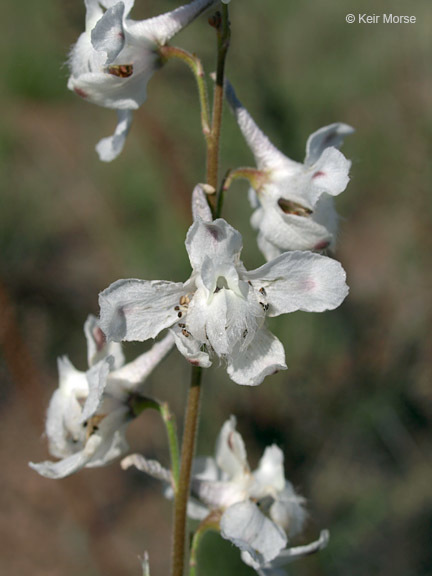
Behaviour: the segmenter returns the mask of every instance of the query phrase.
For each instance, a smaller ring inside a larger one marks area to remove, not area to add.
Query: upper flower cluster
[[[82,97],[96,104],[118,110],[118,123],[114,135],[99,142],[97,146],[98,153],[102,161],[111,161],[121,153],[132,119],[132,110],[137,109],[146,99],[147,83],[154,72],[161,64],[159,49],[217,0],[195,0],[186,5],[156,17],[141,21],[135,21],[129,18],[129,14],[134,4],[134,0],[85,0],[86,10],[86,18],[85,29],[72,49],[69,61],[71,75],[67,86]]]
[[[125,437],[125,430],[128,423],[133,417],[130,401],[132,397],[141,391],[143,383],[150,373],[172,348],[174,342],[170,334],[132,362],[125,365],[120,343],[107,343],[104,335],[93,316],[89,316],[84,327],[87,344],[89,369],[85,372],[76,370],[67,357],[58,358],[59,387],[53,394],[47,411],[46,430],[50,453],[61,460],[54,462],[30,463],[30,466],[42,475],[49,478],[62,478],[75,472],[84,467],[95,467],[105,465],[123,454],[128,447]]]
[[[237,384],[258,385],[266,376],[286,367],[282,343],[265,327],[265,319],[298,310],[317,312],[336,308],[348,293],[344,271],[339,263],[321,255],[303,252],[286,253],[253,271],[247,271],[240,258],[242,247],[242,236],[224,220],[205,221],[198,216],[186,235],[186,245],[192,270],[192,276],[184,283],[130,279],[115,282],[100,294],[101,327],[109,340],[145,340],[156,337],[163,329],[171,328],[178,349],[191,363],[204,367],[210,366],[212,354],[226,360],[228,374]]]
[[[312,134],[307,141],[305,160],[303,164],[293,161],[277,149],[262,132],[237,97],[231,85],[227,82],[226,90],[227,99],[233,111],[241,131],[255,158],[260,174],[256,176],[250,194],[251,204],[255,210],[251,219],[252,226],[258,230],[258,246],[268,261],[287,250],[322,250],[328,247],[334,249],[338,224],[338,219],[333,204],[333,197],[344,191],[349,181],[348,175],[351,164],[338,149],[341,145],[345,136],[353,133],[353,128],[345,124],[337,123],[324,127]]]

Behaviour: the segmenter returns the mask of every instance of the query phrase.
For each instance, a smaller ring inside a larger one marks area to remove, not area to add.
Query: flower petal
[[[186,359],[190,363],[195,366],[199,366],[203,368],[207,368],[211,366],[212,363],[207,352],[203,351],[201,342],[194,338],[192,334],[188,333],[183,333],[183,330],[176,326],[171,331],[174,337],[176,346],[179,351]]]
[[[30,462],[29,466],[36,471],[42,476],[52,479],[58,479],[66,477],[78,471],[84,467],[90,458],[83,450],[57,462],[48,461],[37,463]]]
[[[106,58],[105,65],[113,62],[123,48],[125,41],[125,33],[123,29],[123,19],[125,6],[122,2],[118,2],[107,10],[99,20],[91,32],[91,41],[95,50],[105,52],[107,56]]]
[[[305,501],[303,497],[299,496],[295,491],[291,483],[286,481],[285,486],[277,495],[275,502],[271,505],[270,512],[270,516],[274,522],[284,529],[290,538],[300,533],[303,528],[307,515],[303,505]]]
[[[284,464],[284,456],[282,451],[277,445],[272,445],[266,448],[257,468],[253,473],[255,484],[252,495],[259,499],[274,491],[278,492],[283,490],[285,485]]]
[[[132,123],[132,110],[117,110],[118,122],[114,133],[112,136],[104,138],[97,143],[96,150],[101,161],[106,162],[110,162],[117,158],[122,151]]]
[[[121,406],[106,415],[93,430],[85,446],[87,452],[89,444],[95,438],[100,438],[92,457],[86,465],[86,467],[97,467],[104,466],[123,455],[129,448],[125,435],[126,428],[131,418],[128,407],[126,406]]]
[[[94,365],[107,356],[112,356],[114,359],[113,369],[119,369],[124,363],[124,357],[121,344],[114,342],[107,343],[105,335],[99,326],[97,318],[93,315],[89,315],[84,325],[84,331],[87,342],[87,354],[89,367]]]
[[[223,425],[217,440],[216,447],[215,459],[218,466],[225,474],[228,479],[240,478],[249,472],[249,466],[247,460],[247,455],[244,442],[241,436],[236,430],[236,418],[232,416]]]
[[[309,166],[317,162],[325,149],[331,147],[340,148],[345,137],[355,132],[355,130],[349,125],[342,123],[335,123],[321,128],[309,136],[306,146],[306,153],[305,164]]]
[[[228,364],[227,371],[231,379],[238,384],[254,386],[260,384],[266,376],[273,374],[277,371],[286,369],[284,349],[280,341],[270,332],[264,326],[256,332],[255,337],[246,349],[235,350],[228,358]]]
[[[307,545],[292,547],[282,550],[278,556],[272,561],[269,567],[275,569],[286,565],[294,561],[324,549],[328,545],[329,539],[329,530],[322,530],[319,539]],[[267,571],[265,573],[267,576]],[[265,569],[267,569],[266,565]]]
[[[207,199],[207,195],[203,187],[208,185],[198,184],[194,189],[192,195],[192,213],[194,222],[195,220],[200,219],[205,222],[211,222],[213,219],[211,210]]]
[[[333,147],[325,149],[317,162],[312,166],[311,182],[311,186],[304,191],[304,196],[313,207],[320,196],[324,192],[332,196],[336,196],[345,190],[349,181],[349,172],[351,164],[340,151]]]
[[[90,31],[101,17],[103,16],[103,11],[100,4],[99,0],[84,0],[86,8],[86,26],[85,24],[86,31]]]
[[[282,549],[286,546],[287,540],[285,533],[275,524],[265,516],[263,515],[255,504],[249,501],[246,501],[235,504],[227,509],[222,516],[220,524],[222,537],[231,541],[243,551],[247,551],[258,564],[262,565],[274,559]]]
[[[185,244],[188,252],[191,265],[194,270],[200,270],[204,260],[206,257],[224,262],[232,263],[233,260],[238,261],[240,253],[242,249],[242,238],[240,233],[231,226],[224,219],[218,219],[210,223],[198,219],[193,224],[188,231]]]
[[[99,295],[99,302],[101,310],[100,325],[108,340],[134,340],[143,341],[157,336],[162,330],[171,326],[176,322],[178,313],[174,309],[184,292],[184,284],[160,281],[149,281],[134,279],[128,280],[118,280],[112,284]]]
[[[154,478],[170,484],[172,481],[172,476],[171,471],[164,468],[162,466],[158,461],[145,458],[145,457],[139,454],[132,454],[122,459],[121,464],[122,469],[125,470],[133,466],[139,470],[153,477]]]
[[[315,212],[313,217],[304,217],[292,214],[286,214],[276,205],[257,210],[251,221],[252,225],[259,230],[257,240],[259,248],[268,260],[272,260],[285,251],[303,250],[316,250],[320,246],[334,245],[334,237],[337,227],[337,216],[332,206],[327,206],[326,211],[320,210],[319,214],[321,222],[317,222],[318,211]],[[327,195],[323,195],[318,203],[321,207],[325,196],[331,200]]]
[[[89,386],[89,393],[81,415],[81,423],[85,422],[89,419],[96,413],[100,406],[102,401],[102,397],[106,387],[108,375],[113,368],[114,360],[113,356],[108,356],[108,357],[89,369],[90,370],[86,374]]]
[[[293,162],[280,152],[270,141],[257,125],[246,109],[238,99],[233,87],[230,82],[225,81],[225,92],[228,104],[233,112],[242,133],[255,158],[258,168],[263,169],[269,169],[283,165],[289,164]]]
[[[299,310],[314,312],[319,312],[333,309],[340,305],[348,293],[348,287],[345,282],[346,274],[339,262],[324,256],[307,252],[294,251],[284,254],[253,271],[245,273],[245,277],[262,285],[266,293],[269,305],[268,316],[274,316]]]
[[[34,463],[30,462],[29,466],[43,476],[52,479],[58,479],[66,477],[83,468],[90,460],[96,451],[102,440],[100,436],[93,435],[95,436],[90,437],[84,449],[72,455],[57,462],[46,461],[39,463]]]
[[[224,509],[236,503],[243,501],[248,497],[247,492],[241,485],[235,482],[227,481],[211,481],[201,480],[195,477],[193,477],[191,481],[191,494],[211,509]]]
[[[150,38],[160,45],[164,45],[174,36],[189,24],[202,13],[218,1],[216,0],[195,0],[172,11],[152,18],[137,22],[128,21],[128,28],[133,34]]]
[[[138,357],[133,361],[110,373],[109,380],[110,388],[121,386],[122,390],[128,392],[135,392],[140,390],[141,386],[155,368],[170,351],[174,345],[174,336],[170,333],[160,341],[155,343],[152,348]]]

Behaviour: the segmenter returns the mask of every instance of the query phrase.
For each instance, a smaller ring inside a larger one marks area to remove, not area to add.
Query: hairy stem
[[[187,404],[183,437],[181,456],[180,474],[179,478],[177,494],[175,499],[174,518],[173,548],[172,567],[172,576],[183,576],[184,571],[186,546],[187,505],[190,491],[190,479],[199,419],[201,388],[201,382],[202,368],[193,365]]]

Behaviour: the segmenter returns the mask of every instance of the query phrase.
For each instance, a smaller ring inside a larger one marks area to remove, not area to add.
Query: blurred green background
[[[432,574],[432,473],[431,308],[432,8],[430,0],[235,0],[231,1],[232,40],[227,72],[243,101],[265,132],[287,155],[302,161],[307,136],[319,127],[340,120],[357,128],[342,150],[352,161],[352,181],[336,203],[342,218],[337,256],[347,271],[351,295],[337,311],[320,314],[295,313],[269,323],[285,345],[289,370],[269,378],[259,388],[242,388],[229,380],[223,368],[213,368],[206,377],[198,453],[211,454],[219,427],[234,412],[254,467],[266,445],[275,441],[286,453],[286,475],[308,500],[309,523],[298,544],[315,538],[321,528],[330,528],[331,540],[327,550],[292,566],[291,574],[306,576],[424,576]],[[119,277],[183,280],[190,274],[183,238],[191,221],[189,197],[195,183],[204,179],[204,154],[193,78],[180,63],[170,63],[151,80],[147,104],[135,114],[133,128],[121,157],[108,166],[99,162],[93,146],[115,128],[115,113],[84,102],[66,90],[68,50],[83,29],[84,7],[80,0],[6,3],[1,23],[0,216],[0,422],[2,469],[0,476],[0,568],[5,575],[112,576],[141,573],[137,556],[149,550],[153,576],[168,574],[171,510],[156,482],[117,466],[85,471],[58,483],[41,478],[27,467],[27,461],[47,459],[46,441],[42,436],[46,406],[57,382],[56,356],[67,353],[78,368],[86,369],[86,354],[82,327],[88,313],[98,313],[97,293]],[[176,351],[150,378],[148,391],[171,402],[181,422],[190,369]],[[249,269],[262,263],[250,225],[246,184],[237,182],[227,197],[224,214],[244,236],[243,260]],[[204,543],[202,576],[252,574],[240,562],[235,548],[211,536]],[[168,462],[164,432],[155,414],[148,414],[130,427],[131,449]],[[214,70],[214,33],[203,17],[173,42],[201,55],[207,72]],[[253,161],[229,112],[224,117],[221,172]],[[347,13],[415,15],[416,24],[346,24]],[[175,0],[136,0],[133,18],[144,18],[178,6]],[[130,358],[140,353],[146,346],[135,342],[125,349]]]

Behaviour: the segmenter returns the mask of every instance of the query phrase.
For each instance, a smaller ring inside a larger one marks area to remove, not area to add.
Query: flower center
[[[224,276],[220,276],[217,278],[216,287],[213,293],[216,293],[220,291],[222,289],[229,289],[229,286],[227,281],[225,277]]]
[[[295,202],[281,198],[277,201],[279,206],[285,214],[290,214],[303,217],[307,217],[311,215],[313,211]]]

